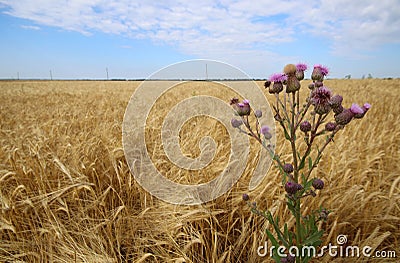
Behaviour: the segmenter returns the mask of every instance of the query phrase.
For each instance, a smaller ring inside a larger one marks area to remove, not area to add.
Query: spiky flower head
[[[293,165],[289,163],[287,163],[283,165],[283,171],[287,173],[292,173],[294,170]]]
[[[244,201],[249,201],[250,198],[248,194],[247,195],[246,193],[242,195],[243,202]]]
[[[324,86],[314,89],[311,95],[311,102],[314,106],[315,108],[315,112],[318,114],[324,114],[328,113],[331,109],[330,102],[332,95],[332,94],[331,90]]]
[[[311,123],[308,121],[304,121],[300,123],[300,130],[304,132],[305,133],[311,131]]]
[[[287,77],[285,74],[281,73],[276,73],[272,75],[271,74],[270,81],[273,82],[272,88],[271,86],[269,89],[269,93],[280,93],[283,89],[283,83],[287,81]]]
[[[315,65],[311,76],[312,80],[317,81],[323,81],[324,78],[329,72],[328,68],[319,64],[317,65]]]
[[[242,103],[238,103],[234,106],[236,106],[236,110],[239,116],[246,116],[250,115],[251,108],[248,100],[243,100],[243,102]]]
[[[335,120],[337,124],[341,125],[345,125],[349,123],[353,118],[354,117],[354,113],[349,109],[343,109],[343,111],[335,116]]]
[[[283,72],[287,75],[293,75],[295,74],[297,69],[295,65],[293,64],[288,64],[284,67]]]
[[[353,104],[350,109],[354,114],[354,118],[362,118],[370,108],[372,106],[368,103],[365,103],[361,108],[358,104]],[[362,110],[362,114],[361,112]]]
[[[308,66],[306,64],[302,63],[298,63],[296,66],[296,70],[300,71],[304,71],[303,72],[307,70]]]
[[[281,73],[275,73],[271,75],[269,80],[272,82],[283,82],[287,80],[287,76],[285,74]]]
[[[358,104],[353,103],[351,107],[350,108],[350,109],[353,113],[354,114],[354,118],[361,118],[365,115],[366,111],[365,111],[362,106],[361,108]]]
[[[324,188],[324,182],[320,179],[317,178],[313,180],[312,185],[315,189],[320,190]]]
[[[297,183],[291,181],[287,181],[289,182],[286,182],[285,187],[285,191],[289,194],[293,195],[294,194],[299,190],[299,187]]]
[[[341,106],[343,99],[344,98],[340,95],[337,94],[335,95],[331,98],[330,102],[329,102],[332,108],[334,109]]]
[[[308,70],[307,69],[307,65],[303,63],[298,63],[296,66],[296,73],[295,75],[296,77],[299,81],[304,79],[304,71]]]

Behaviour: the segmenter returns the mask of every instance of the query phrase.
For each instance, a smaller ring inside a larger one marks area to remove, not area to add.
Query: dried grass
[[[0,206],[0,262],[265,262],[266,258],[260,258],[255,251],[266,240],[265,229],[271,227],[265,220],[254,216],[241,200],[242,193],[246,192],[254,158],[250,159],[244,175],[231,191],[212,202],[200,206],[186,207],[167,204],[151,196],[136,183],[127,166],[122,148],[121,129],[124,111],[131,95],[139,83],[131,82],[4,81],[0,83]],[[336,235],[346,234],[350,245],[369,246],[381,250],[393,250],[400,256],[400,148],[400,80],[328,80],[325,84],[345,97],[345,104],[370,102],[373,106],[365,118],[349,125],[328,148],[316,173],[326,181],[327,188],[317,197],[304,204],[304,210],[310,210],[322,204],[333,211],[326,225],[325,243],[336,243]],[[223,129],[208,118],[199,118],[182,130],[182,149],[186,154],[196,156],[200,150],[191,146],[197,143],[196,138],[206,135],[215,136],[219,152],[210,169],[210,179],[224,167],[226,159],[222,158],[229,149],[224,143],[226,136]],[[273,167],[260,186],[250,194],[260,207],[270,209],[290,225],[294,223],[285,207],[279,175]],[[173,170],[166,175],[177,182],[196,183],[204,180],[184,171],[179,173],[166,163],[156,136],[148,146],[154,153],[153,158],[164,171]],[[317,261],[349,262],[354,261],[366,262],[366,258],[351,259],[325,257]],[[282,138],[278,138],[278,152],[288,153],[288,149]],[[216,93],[222,98],[228,100],[232,94]],[[184,137],[190,129],[199,136]],[[389,258],[373,261],[390,262]],[[174,101],[166,99],[167,104]]]

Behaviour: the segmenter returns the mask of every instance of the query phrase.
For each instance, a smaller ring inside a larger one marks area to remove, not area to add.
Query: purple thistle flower
[[[315,112],[318,114],[325,114],[329,112],[331,108],[330,103],[330,99],[331,101],[332,94],[331,90],[324,86],[314,89],[311,95],[311,102],[315,107]]]
[[[351,107],[350,108],[351,112],[356,115],[357,114],[363,114],[364,112],[362,108],[357,104],[353,103]]]
[[[368,103],[366,103],[361,107],[357,104],[353,104],[350,109],[354,114],[354,118],[362,118],[369,109],[372,106]]]
[[[242,197],[243,201],[248,201],[250,198],[248,194],[243,194]]]
[[[372,106],[368,103],[365,103],[363,106],[363,108],[366,110],[364,111],[368,111],[371,107]]]
[[[307,66],[307,65],[303,63],[299,63],[296,65],[296,69],[299,71],[306,71],[308,67]]]
[[[329,69],[326,67],[322,65],[318,64],[313,67],[315,68],[319,68],[323,76],[325,76],[329,74]]]
[[[287,76],[283,73],[276,73],[270,76],[270,81],[275,82],[281,82],[281,83],[287,80]]]
[[[288,181],[287,183],[286,181],[285,187],[285,191],[289,194],[295,194],[299,189],[298,184],[294,182]]]
[[[256,118],[261,118],[262,116],[262,111],[260,110],[256,110],[254,113]]]
[[[311,78],[314,81],[323,81],[324,77],[325,76],[329,73],[328,69],[325,67],[321,65],[315,65],[312,73]]]

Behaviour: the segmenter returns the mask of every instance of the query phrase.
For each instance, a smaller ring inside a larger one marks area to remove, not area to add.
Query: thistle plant
[[[278,217],[274,217],[270,211],[263,211],[258,208],[256,203],[251,201],[249,195],[244,194],[243,199],[249,206],[252,212],[267,219],[275,231],[266,230],[267,237],[275,248],[272,257],[277,262],[308,262],[314,255],[302,253],[304,247],[313,248],[314,253],[322,242],[323,230],[319,228],[319,222],[327,220],[330,211],[323,207],[317,209],[306,214],[302,210],[301,204],[310,198],[317,198],[320,193],[326,186],[324,180],[313,173],[313,172],[321,160],[322,155],[328,144],[333,142],[336,135],[354,120],[362,118],[370,108],[370,104],[366,103],[362,106],[354,103],[347,109],[343,104],[343,96],[335,94],[323,83],[325,76],[329,73],[327,67],[320,65],[315,65],[311,75],[312,82],[308,85],[309,93],[304,103],[300,102],[300,81],[304,79],[304,72],[308,69],[306,64],[289,64],[284,67],[283,72],[274,74],[266,81],[264,86],[275,99],[273,107],[274,117],[290,146],[291,154],[289,159],[285,160],[273,151],[271,128],[260,124],[262,113],[259,109],[252,109],[250,101],[246,100],[242,102],[235,98],[231,100],[231,104],[236,112],[237,117],[231,120],[232,126],[258,141],[269,153],[279,171],[282,176],[282,186],[285,192],[286,205],[295,219],[294,229],[289,229],[287,223],[282,226]],[[287,250],[284,256],[275,250],[280,246],[284,246]],[[253,117],[255,121],[248,120]]]

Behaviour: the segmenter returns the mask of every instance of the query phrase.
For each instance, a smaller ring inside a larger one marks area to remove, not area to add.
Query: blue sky
[[[239,68],[254,78],[268,78],[272,73],[280,72],[286,63],[306,62],[311,68],[315,63],[328,66],[331,78],[341,78],[350,73],[354,79],[370,73],[374,77],[400,77],[400,6],[398,0],[388,0],[372,1],[368,0],[304,1],[235,1],[231,0],[207,1],[157,1],[71,0],[67,1],[47,0],[28,1],[24,0],[0,0],[0,78],[49,78],[51,69],[54,79],[105,79],[107,67],[111,78],[146,78],[154,72],[170,64],[191,59],[210,59],[225,62]]]

